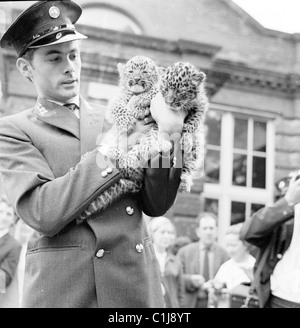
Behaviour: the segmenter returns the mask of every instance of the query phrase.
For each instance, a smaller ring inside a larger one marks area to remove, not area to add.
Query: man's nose
[[[69,59],[66,59],[66,61],[64,69],[64,73],[70,73],[74,72],[73,62]]]

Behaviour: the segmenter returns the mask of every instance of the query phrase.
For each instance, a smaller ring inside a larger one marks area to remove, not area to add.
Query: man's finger
[[[147,124],[149,124],[153,122],[154,122],[154,120],[152,116],[151,115],[150,113],[149,115],[144,118],[144,122]]]

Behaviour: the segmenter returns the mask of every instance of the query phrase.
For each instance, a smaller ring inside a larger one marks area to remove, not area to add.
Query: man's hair
[[[32,62],[35,49],[29,49],[22,55],[22,59],[23,58],[29,61],[30,62]]]
[[[33,57],[34,53],[36,49],[29,49],[20,57],[26,60],[30,63],[31,66],[34,66],[32,65]],[[31,82],[32,82],[31,78],[27,77],[26,78],[27,80]]]
[[[218,219],[216,215],[214,213],[210,212],[203,212],[199,213],[199,214],[196,219],[197,226],[199,226],[200,222],[202,219],[202,218],[206,217],[210,217],[214,219],[216,223],[217,226],[218,220]]]

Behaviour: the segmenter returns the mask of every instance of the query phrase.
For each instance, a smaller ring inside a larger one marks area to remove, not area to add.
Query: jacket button
[[[97,251],[96,256],[98,258],[102,258],[104,255],[104,249],[101,249]]]
[[[130,214],[130,216],[134,214],[134,210],[133,207],[129,206],[127,208],[126,206],[126,211],[129,216]]]
[[[107,173],[110,174],[113,172],[112,168],[110,167],[109,166],[106,170]]]
[[[278,255],[277,253],[277,258],[280,259],[282,259],[283,255],[279,253]]]
[[[139,243],[141,244],[137,244],[136,246],[136,250],[138,253],[142,253],[144,248],[143,245],[144,244]]]
[[[102,171],[101,174],[101,175],[103,178],[107,177],[108,173],[106,171]]]

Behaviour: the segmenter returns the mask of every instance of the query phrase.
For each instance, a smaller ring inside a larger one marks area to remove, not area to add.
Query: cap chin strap
[[[70,33],[74,33],[75,32],[75,28],[74,25],[70,24],[66,24],[68,25],[64,25],[56,26],[52,27],[46,30],[42,33],[33,35],[32,40],[28,42],[28,43],[24,45],[24,48],[28,48],[42,40],[44,40],[48,35],[50,36],[51,36],[55,33],[52,32],[62,33],[65,31],[70,31]]]

